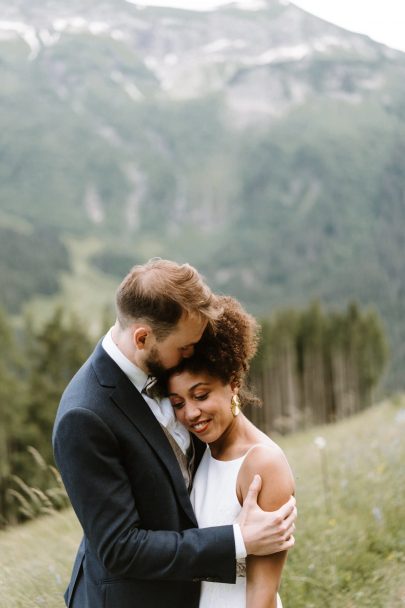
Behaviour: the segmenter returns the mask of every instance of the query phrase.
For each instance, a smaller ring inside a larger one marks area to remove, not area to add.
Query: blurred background
[[[158,255],[197,266],[215,291],[235,296],[262,321],[262,345],[250,378],[265,403],[247,414],[283,446],[296,474],[302,521],[281,589],[285,607],[405,607],[404,560],[404,522],[405,322],[405,9],[399,2],[251,0],[230,3],[209,1],[138,2],[126,0],[18,1],[0,4],[0,507],[0,607],[60,606],[79,532],[51,458],[50,433],[61,392],[114,317],[113,293],[131,266]]]

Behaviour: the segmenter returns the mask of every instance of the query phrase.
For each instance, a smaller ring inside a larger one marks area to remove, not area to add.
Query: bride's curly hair
[[[258,405],[261,401],[251,393],[245,385],[246,374],[249,370],[250,363],[257,351],[259,340],[260,326],[254,317],[245,311],[241,304],[235,299],[229,296],[217,296],[217,302],[222,311],[214,323],[207,326],[200,341],[195,345],[192,357],[183,359],[179,365],[168,371],[167,375],[159,381],[160,386],[164,393],[170,376],[185,371],[196,373],[204,372],[215,378],[220,379],[223,384],[235,383],[239,388],[239,395],[243,406],[250,404]]]

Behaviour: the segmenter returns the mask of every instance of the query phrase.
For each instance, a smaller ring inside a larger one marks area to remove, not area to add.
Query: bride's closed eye
[[[199,401],[203,401],[206,400],[209,394],[208,392],[200,395],[195,395],[195,399]]]
[[[184,401],[173,401],[171,398],[170,401],[173,408],[177,410],[181,409],[184,405]]]

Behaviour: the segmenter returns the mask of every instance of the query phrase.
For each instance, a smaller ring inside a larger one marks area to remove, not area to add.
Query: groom
[[[236,560],[250,554],[260,555],[278,552],[292,547],[296,511],[293,499],[274,513],[263,512],[257,505],[260,478],[253,482],[238,522],[233,525],[198,529],[188,493],[193,473],[201,458],[205,446],[189,434],[177,423],[168,400],[155,398],[151,390],[151,376],[178,364],[182,358],[191,356],[208,323],[214,323],[218,313],[214,296],[193,267],[155,259],[144,265],[134,267],[121,284],[116,297],[117,321],[65,390],[57,413],[53,436],[55,458],[74,509],[84,531],[65,598],[67,606],[77,608],[198,608],[200,580],[235,583]]]

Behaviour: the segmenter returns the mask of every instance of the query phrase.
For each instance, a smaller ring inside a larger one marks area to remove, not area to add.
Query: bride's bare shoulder
[[[282,449],[272,440],[264,436],[264,439],[250,448],[243,462],[238,478],[238,483],[242,496],[244,497],[255,474],[260,474],[262,481],[262,487],[259,498],[259,505],[268,510],[278,509],[295,492],[295,486],[292,472],[286,457]]]

